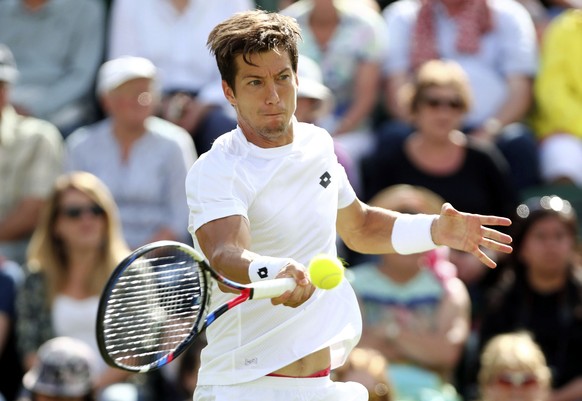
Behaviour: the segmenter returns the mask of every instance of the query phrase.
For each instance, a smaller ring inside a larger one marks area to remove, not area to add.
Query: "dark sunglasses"
[[[88,214],[95,217],[104,216],[105,212],[103,208],[96,204],[88,206],[70,206],[61,208],[60,213],[64,216],[68,218],[75,219],[79,219],[83,215],[87,213]]]
[[[502,387],[519,387],[530,388],[538,385],[538,379],[533,373],[515,372],[510,373],[504,373],[499,375],[494,379],[494,383]]]
[[[438,108],[449,108],[455,110],[460,110],[463,108],[463,104],[462,100],[457,98],[455,99],[446,98],[428,97],[424,97],[420,102],[431,108],[437,109]]]

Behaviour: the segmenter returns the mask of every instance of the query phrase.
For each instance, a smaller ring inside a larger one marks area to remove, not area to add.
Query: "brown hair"
[[[408,110],[413,114],[417,112],[421,103],[425,98],[427,90],[434,87],[441,87],[450,86],[456,90],[461,101],[462,111],[467,112],[471,107],[472,101],[470,85],[466,74],[459,64],[453,61],[437,60],[432,60],[425,63],[421,66],[416,74],[414,82],[404,86],[399,94],[403,103],[407,106]]]
[[[242,55],[245,62],[250,65],[255,65],[250,62],[249,55],[274,50],[288,53],[292,64],[293,71],[297,73],[298,55],[297,41],[301,38],[300,28],[295,19],[276,13],[271,13],[261,10],[253,10],[236,14],[216,26],[209,35],[207,45],[215,57],[222,80],[226,81],[229,87],[234,90],[237,70],[235,59],[238,55]]]
[[[92,277],[88,281],[88,291],[93,294],[99,294],[116,265],[128,254],[129,250],[123,237],[116,204],[105,184],[92,174],[85,172],[75,172],[58,177],[45,205],[38,225],[33,234],[28,250],[28,268],[32,271],[43,271],[46,275],[48,286],[48,302],[52,301],[65,282],[68,265],[68,257],[66,249],[62,241],[55,232],[55,224],[58,217],[60,202],[65,192],[72,189],[83,193],[104,210],[106,222],[106,230],[100,257],[91,273]]]

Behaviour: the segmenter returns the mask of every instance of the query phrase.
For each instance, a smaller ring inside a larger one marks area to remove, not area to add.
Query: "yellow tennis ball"
[[[344,276],[344,266],[338,258],[330,255],[321,254],[314,257],[309,264],[308,269],[310,278],[313,285],[319,288],[328,290],[333,288],[340,284]]]

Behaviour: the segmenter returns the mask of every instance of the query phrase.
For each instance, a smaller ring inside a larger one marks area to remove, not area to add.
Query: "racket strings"
[[[198,263],[189,256],[177,251],[168,255],[160,254],[160,249],[152,254],[146,254],[133,261],[111,292],[104,316],[103,333],[108,354],[121,365],[136,367],[144,367],[155,363],[172,353],[191,336],[202,309],[205,287],[205,280]]]

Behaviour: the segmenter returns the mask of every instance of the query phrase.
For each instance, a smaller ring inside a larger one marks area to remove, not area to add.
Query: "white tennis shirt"
[[[190,210],[189,229],[198,248],[194,232],[206,223],[219,218],[235,215],[244,216],[250,223],[252,238],[251,251],[267,256],[289,257],[307,266],[312,257],[320,253],[336,254],[336,225],[337,210],[351,204],[356,198],[345,172],[335,156],[331,137],[326,131],[311,125],[294,121],[294,140],[290,145],[274,148],[260,148],[250,143],[238,128],[218,138],[211,149],[200,157],[190,170],[186,182],[186,191]],[[309,300],[298,308],[271,305],[270,300],[254,300],[242,304],[217,319],[207,330],[208,345],[202,353],[198,383],[202,385],[226,385],[252,381],[327,346],[332,348],[332,368],[340,366],[359,339],[361,332],[361,316],[355,294],[346,280],[332,291],[317,290]],[[215,283],[212,298],[212,308],[235,296],[220,291]]]

